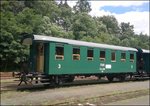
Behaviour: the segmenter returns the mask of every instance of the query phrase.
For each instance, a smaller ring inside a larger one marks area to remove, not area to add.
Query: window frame
[[[58,44],[56,44],[55,49],[55,60],[64,60],[64,45]],[[57,54],[57,48],[63,48],[63,54]]]
[[[89,61],[93,61],[94,59],[94,49],[92,48],[88,48],[87,51],[87,60]],[[88,52],[89,54],[89,51],[92,51],[92,56],[89,56]]]
[[[101,61],[105,62],[106,60],[106,50],[100,50],[99,53],[100,53],[99,56],[100,61]],[[102,53],[100,52],[104,52],[104,57],[101,56]]]
[[[80,59],[80,47],[73,47],[72,50],[72,60],[77,61],[81,60]],[[79,53],[74,53],[74,49],[79,49]],[[73,58],[76,57],[75,56],[79,58],[77,59]]]
[[[111,51],[111,62],[116,62],[116,55],[116,51]],[[114,53],[115,55],[114,54],[115,58],[113,61],[112,59],[112,55],[113,57],[112,53]]]
[[[126,52],[121,52],[121,56],[120,60],[123,62],[126,62]],[[121,58],[123,57],[122,54],[125,54],[125,58]]]
[[[130,62],[134,62],[134,53],[130,52]],[[131,59],[131,55],[133,55],[133,59]]]

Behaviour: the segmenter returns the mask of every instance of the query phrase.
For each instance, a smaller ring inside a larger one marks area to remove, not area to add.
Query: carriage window
[[[73,48],[73,60],[80,60],[80,48]]]
[[[130,62],[134,62],[134,54],[132,53],[130,53]]]
[[[121,61],[125,62],[126,58],[126,53],[121,53]]]
[[[87,52],[87,60],[93,60],[93,50],[92,49],[88,49]]]
[[[64,47],[62,46],[56,46],[55,55],[55,59],[58,60],[64,60]]]
[[[100,61],[105,61],[105,51],[100,51]]]
[[[113,52],[111,54],[111,61],[114,62],[116,61],[116,54],[117,53]]]

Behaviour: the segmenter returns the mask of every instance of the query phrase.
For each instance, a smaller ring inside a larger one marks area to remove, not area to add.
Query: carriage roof
[[[143,53],[150,53],[150,50],[148,50],[142,49]]]
[[[89,42],[75,40],[60,38],[48,36],[38,35],[33,35],[33,37],[28,38],[30,37],[24,39],[23,42],[23,44],[30,44],[31,46],[32,42],[32,41],[36,41],[45,42],[49,41],[52,42],[63,43],[79,46],[83,46],[94,47],[106,49],[120,50],[125,51],[137,51],[137,49],[129,47],[118,46],[112,45],[104,44]]]

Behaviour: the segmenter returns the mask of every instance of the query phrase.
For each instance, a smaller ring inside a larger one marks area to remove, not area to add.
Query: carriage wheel
[[[124,81],[125,81],[126,76],[124,75],[120,75],[119,77],[119,81],[123,82]]]
[[[112,82],[114,78],[113,76],[109,75],[108,74],[107,79],[110,81],[108,82]]]

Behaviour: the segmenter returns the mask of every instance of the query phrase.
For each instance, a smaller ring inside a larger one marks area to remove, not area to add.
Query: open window
[[[103,50],[104,51],[100,51],[100,61],[105,61],[105,51]]]
[[[93,49],[88,49],[87,52],[87,60],[93,60]]]
[[[130,53],[130,62],[134,62],[134,54],[132,53]]]
[[[58,60],[64,60],[64,46],[62,45],[56,45],[55,54],[55,59]]]
[[[112,62],[116,62],[116,55],[115,51],[112,51],[111,54],[111,60]]]
[[[73,60],[80,60],[80,48],[76,47],[74,47],[73,50],[73,56],[72,54]]]
[[[123,52],[121,54],[121,61],[124,62],[126,61],[126,54],[127,53]]]

